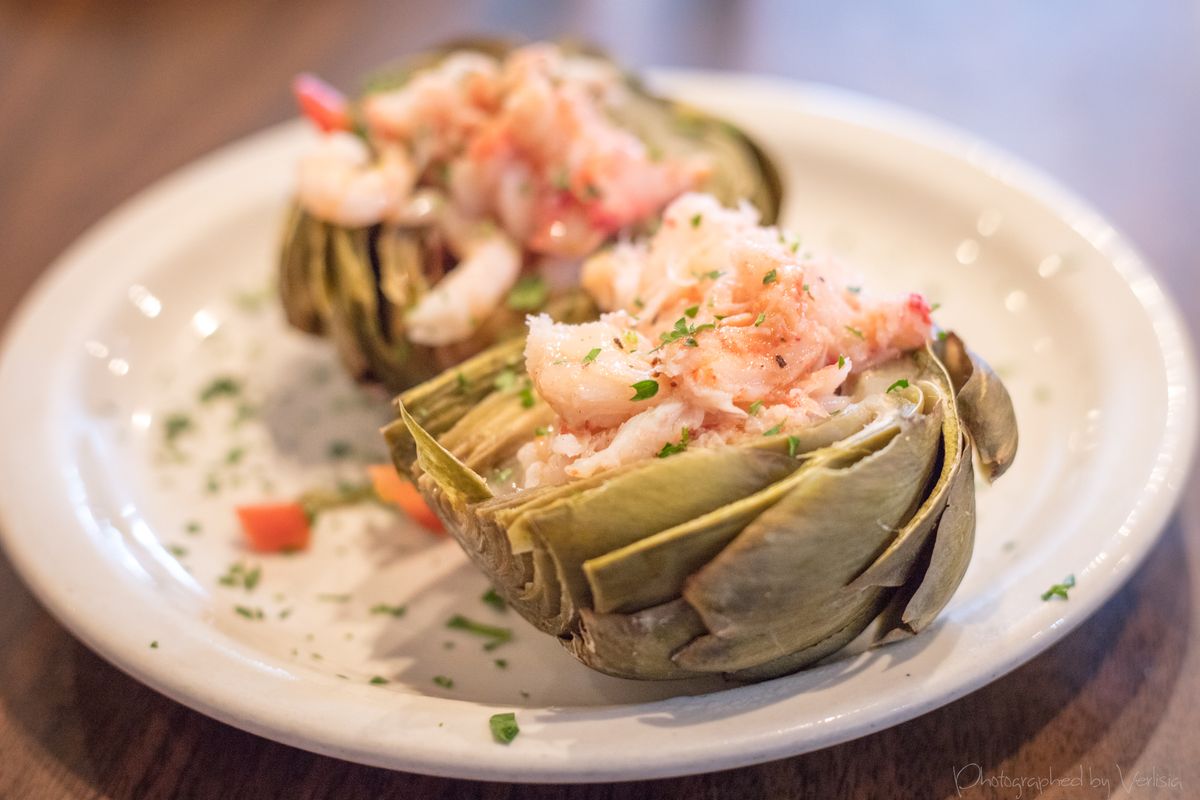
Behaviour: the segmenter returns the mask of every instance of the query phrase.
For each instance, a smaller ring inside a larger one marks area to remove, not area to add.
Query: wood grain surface
[[[1200,5],[1188,2],[933,3],[802,4],[786,2],[501,2],[337,3],[33,0],[0,2],[0,320],[5,320],[53,258],[105,212],[152,181],[213,148],[292,114],[287,82],[294,72],[310,68],[345,86],[370,67],[405,51],[455,35],[488,30],[540,37],[573,32],[597,41],[634,66],[661,64],[752,70],[846,86],[902,103],[970,129],[1045,168],[1109,215],[1156,264],[1195,332],[1200,305]],[[6,562],[0,559],[0,797],[580,798],[855,797],[1200,797],[1200,480],[1191,478],[1181,507],[1141,570],[1103,610],[1043,656],[974,694],[909,723],[824,751],[761,766],[683,779],[614,785],[537,787],[451,781],[361,767],[273,743],[210,720],[143,687],[92,654],[41,609]]]

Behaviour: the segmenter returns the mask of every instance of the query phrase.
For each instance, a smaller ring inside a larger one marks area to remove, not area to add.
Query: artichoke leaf
[[[756,519],[712,561],[688,579],[682,596],[696,609],[711,633],[687,645],[674,658],[684,668],[705,667],[730,672],[751,668],[816,644],[847,625],[862,606],[878,603],[879,588],[848,589],[846,585],[882,552],[920,503],[936,461],[943,417],[939,405],[932,412],[912,417],[883,448],[854,459],[849,455],[840,463],[830,458],[804,467],[791,491]]]
[[[412,437],[416,449],[417,461],[422,471],[432,479],[439,489],[462,503],[476,503],[493,496],[484,479],[464,464],[418,424],[401,403],[399,410],[403,421]]]
[[[759,491],[618,549],[586,561],[583,566],[591,591],[595,610],[599,612],[627,612],[663,603],[680,596],[686,578],[713,558],[751,521],[791,489],[794,481],[783,480],[789,475],[796,475],[801,463],[792,458],[767,463],[777,471]],[[866,430],[869,437],[888,424],[888,419],[879,417],[879,410],[867,404],[855,404],[843,413],[797,434],[797,458],[842,441]],[[787,447],[786,437],[768,437],[752,448]]]
[[[969,350],[956,334],[949,332],[935,343],[936,353],[952,379],[958,398],[959,411],[964,425],[973,442],[984,478],[990,482],[1001,476],[1013,462],[1018,445],[1018,433],[1015,413],[1009,393],[997,375],[983,359]]]
[[[965,452],[950,488],[945,509],[934,534],[933,548],[929,564],[912,598],[905,607],[901,619],[905,629],[914,634],[928,626],[949,601],[960,583],[968,567],[973,549],[975,528],[975,497],[973,468],[969,444],[964,442]]]
[[[671,660],[671,654],[705,631],[704,625],[693,609],[680,598],[671,602],[629,614],[605,614],[586,609],[582,610],[578,634],[562,642],[580,661],[595,669],[618,677],[661,680],[694,677],[705,673],[681,668]]]
[[[949,492],[955,477],[961,468],[963,437],[950,376],[935,357],[923,358],[926,378],[920,382],[928,403],[938,403],[942,409],[943,415],[940,470],[934,485],[924,502],[884,552],[848,586],[852,589],[860,589],[870,585],[896,587],[904,585],[908,581],[930,535],[933,531],[946,505]]]
[[[279,266],[279,289],[286,320],[289,324],[306,333],[319,333],[322,325],[321,318],[314,304],[309,278],[310,245],[311,239],[307,232],[309,226],[318,225],[297,205],[292,205],[285,226]]]
[[[591,593],[583,571],[583,562],[630,544],[738,500],[776,480],[782,470],[794,470],[798,463],[784,453],[748,448],[722,447],[685,452],[667,459],[656,459],[638,464],[639,468],[618,474],[583,491],[569,494],[550,504],[528,512],[523,519],[535,545],[543,547],[553,554],[561,579],[576,604],[590,606]],[[680,486],[690,487],[688,491],[679,491]]]

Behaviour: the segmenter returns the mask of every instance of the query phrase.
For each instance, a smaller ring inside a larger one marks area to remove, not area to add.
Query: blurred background
[[[1192,221],[1200,210],[1200,161],[1194,149],[1200,127],[1200,4],[1183,0],[1152,2],[909,2],[807,3],[784,0],[615,0],[584,2],[418,0],[413,2],[146,2],[70,0],[8,0],[0,4],[0,209],[1,260],[22,274],[0,300],[0,316],[7,312],[26,283],[91,221],[147,183],[226,141],[294,115],[287,81],[306,68],[350,89],[368,69],[397,55],[454,36],[483,32],[542,37],[570,34],[592,39],[635,68],[659,64],[760,72],[851,88],[929,113],[991,140],[1040,166],[1102,209],[1160,266],[1196,266]]]

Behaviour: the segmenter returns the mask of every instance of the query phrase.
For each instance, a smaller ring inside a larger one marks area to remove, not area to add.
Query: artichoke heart
[[[771,433],[639,460],[559,484],[518,490],[507,479],[503,466],[554,417],[549,407],[527,391],[519,339],[500,344],[398,397],[399,418],[384,430],[397,468],[412,479],[472,560],[516,610],[540,630],[554,635],[581,662],[607,674],[638,679],[675,679],[715,673],[746,681],[771,678],[804,668],[861,639],[882,644],[926,629],[955,592],[971,557],[975,526],[973,456],[988,480],[1001,475],[1016,454],[1016,426],[1007,392],[988,366],[952,333],[851,377],[841,390],[850,402],[830,417],[790,435]]]
[[[576,322],[596,317],[594,300],[579,288],[578,262],[623,235],[649,230],[665,202],[682,191],[702,189],[731,202],[749,200],[767,221],[775,220],[783,195],[777,170],[765,153],[740,130],[697,109],[657,97],[597,52],[572,44],[519,46],[499,40],[458,41],[412,57],[370,79],[362,96],[347,102],[342,122],[313,117],[325,132],[326,153],[305,180],[303,163],[296,202],[284,227],[277,284],[287,320],[295,329],[331,338],[346,370],[357,380],[379,382],[394,393],[415,385],[496,343],[523,333],[526,312],[543,312],[560,321]],[[563,95],[584,107],[578,119],[517,126],[517,134],[491,135],[488,121],[543,91],[535,66],[558,55],[573,65],[564,72],[575,82]],[[397,95],[427,73],[438,70],[455,86],[468,86],[479,70],[498,77],[456,107],[453,93],[414,88],[412,96]],[[586,159],[575,150],[544,157],[583,136],[577,126],[602,129]],[[524,59],[530,91],[518,98],[508,77],[514,53]],[[503,243],[490,251],[477,245],[491,236]],[[404,127],[410,116],[420,113],[428,120]],[[615,75],[607,89],[595,74]],[[614,129],[630,139],[611,145]],[[679,192],[660,195],[675,179]],[[688,179],[670,177],[688,169]],[[307,202],[306,190],[320,202]]]

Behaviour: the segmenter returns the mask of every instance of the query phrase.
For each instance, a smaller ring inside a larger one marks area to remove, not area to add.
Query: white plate
[[[914,640],[771,682],[704,693],[712,684],[645,684],[602,677],[575,663],[552,639],[479,602],[485,585],[450,542],[431,538],[378,508],[325,516],[310,554],[253,558],[240,549],[231,507],[238,500],[290,494],[360,472],[353,463],[330,466],[326,450],[343,439],[366,458],[381,452],[373,428],[387,413],[382,401],[342,379],[326,343],[285,330],[271,298],[237,295],[269,289],[278,228],[306,128],[290,123],[229,147],[160,183],[95,227],[51,269],[11,324],[0,370],[0,499],[7,552],[42,603],[88,645],[139,680],[206,714],[282,742],[351,760],[425,773],[517,781],[633,779],[723,769],[816,749],[907,720],[991,681],[1059,640],[1114,593],[1151,547],[1179,492],[1195,439],[1195,377],[1178,314],[1147,267],[1106,222],[1050,182],[973,139],[895,109],[837,92],[731,75],[672,73],[658,76],[673,93],[726,115],[759,136],[783,167],[789,192],[786,222],[812,244],[830,247],[861,263],[875,286],[920,289],[944,305],[937,315],[998,367],[1015,397],[1022,447],[1012,472],[980,494],[977,552],[962,586],[936,627]],[[516,628],[516,641],[492,653],[443,623],[454,612]],[[199,388],[220,374],[237,375],[261,415],[235,426],[237,400],[222,397],[196,410]],[[197,429],[178,438],[186,463],[164,457],[163,420],[178,409],[191,409]],[[487,719],[497,711],[516,711],[522,733],[510,747],[492,742]],[[219,585],[217,577],[236,560],[263,568],[254,591]],[[1079,581],[1068,601],[1042,602],[1041,592],[1070,573]],[[369,613],[379,603],[408,605],[404,618]],[[264,611],[261,621],[238,616],[235,605]],[[224,464],[234,448],[245,448],[238,465]],[[432,683],[438,674],[455,680],[450,690]]]

